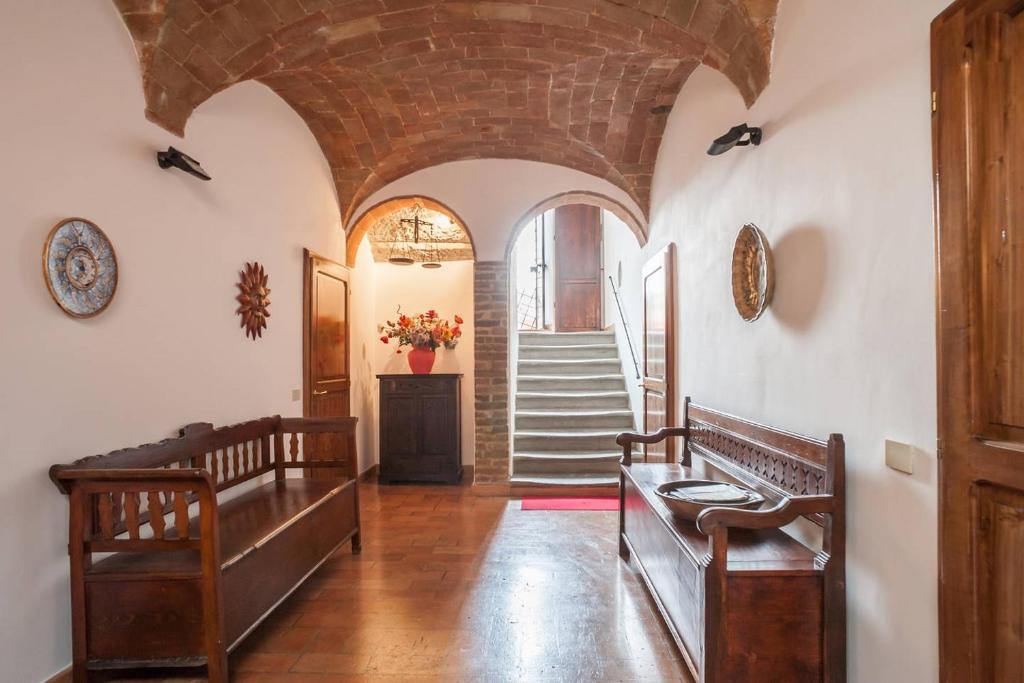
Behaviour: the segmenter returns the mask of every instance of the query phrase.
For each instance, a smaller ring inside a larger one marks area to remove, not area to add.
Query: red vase
[[[435,351],[428,348],[418,348],[414,347],[407,355],[410,368],[413,374],[429,374],[433,366],[435,359]]]

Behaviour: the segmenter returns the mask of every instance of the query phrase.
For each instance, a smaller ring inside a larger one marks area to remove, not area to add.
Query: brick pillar
[[[505,262],[476,262],[474,274],[475,391],[475,412],[476,424],[474,484],[495,485],[507,484],[509,477],[508,347],[509,319],[509,270]]]

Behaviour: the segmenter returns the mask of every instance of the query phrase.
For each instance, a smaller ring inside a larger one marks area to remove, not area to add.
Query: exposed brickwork
[[[114,0],[135,40],[142,66],[148,117],[180,134],[192,110],[214,93],[242,80],[257,79],[274,89],[304,117],[331,164],[346,223],[359,203],[380,187],[408,173],[447,161],[472,158],[516,158],[558,163],[601,177],[626,190],[644,209],[648,206],[651,177],[664,125],[665,114],[651,114],[652,107],[671,104],[695,66],[703,61],[727,74],[750,104],[767,83],[776,0],[160,0]]]
[[[505,262],[476,262],[474,271],[475,397],[476,436],[475,443],[475,483],[486,484],[507,482],[509,478],[509,374],[508,351],[509,317],[509,270]]]

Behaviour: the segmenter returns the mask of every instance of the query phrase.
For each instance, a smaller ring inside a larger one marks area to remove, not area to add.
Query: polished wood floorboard
[[[500,683],[582,681],[690,681],[687,671],[635,573],[617,557],[617,513],[594,511],[521,511],[519,500],[475,497],[466,486],[378,486],[370,483],[362,488],[363,554],[353,557],[346,545],[233,653],[229,664],[237,683],[434,682]],[[154,680],[124,673],[106,680]],[[155,680],[199,681],[203,678],[166,678],[167,672]]]

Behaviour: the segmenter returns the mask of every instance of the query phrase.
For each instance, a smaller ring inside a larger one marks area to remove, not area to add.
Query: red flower
[[[461,334],[461,330],[459,326],[458,325],[452,328],[451,327],[451,332],[453,336],[453,337],[457,337]]]
[[[457,325],[460,325],[464,323],[464,320],[458,315],[454,315],[454,320]]]
[[[381,340],[384,344],[388,344],[389,343],[389,339],[387,335],[383,335],[385,336],[380,337],[380,342]]]
[[[432,309],[427,311],[426,316],[431,319],[434,319],[438,317],[436,310]]]

